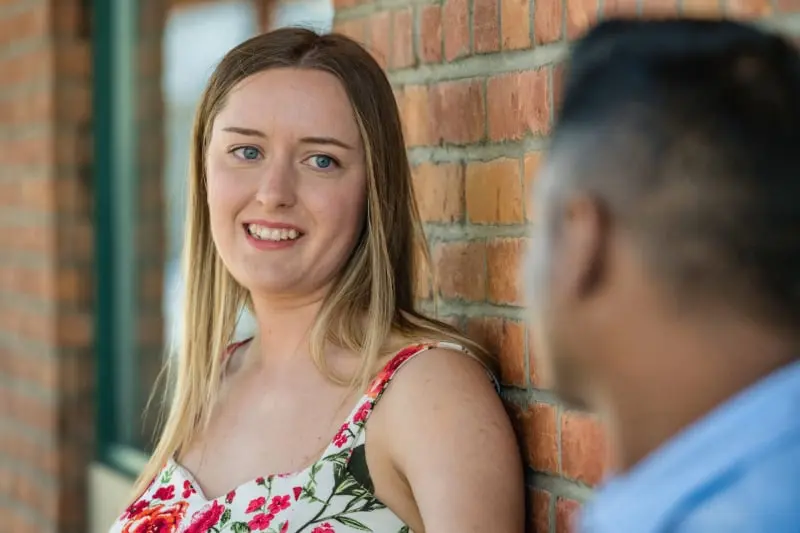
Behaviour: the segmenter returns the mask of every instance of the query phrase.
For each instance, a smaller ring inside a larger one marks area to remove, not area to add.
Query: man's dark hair
[[[602,199],[612,220],[637,237],[647,259],[677,297],[692,300],[713,296],[713,301],[789,328],[800,326],[800,56],[787,40],[743,24],[725,21],[675,20],[648,21],[614,20],[599,24],[574,46],[567,68],[564,93],[551,143],[554,155],[569,147],[571,175],[564,178],[567,187],[578,187]]]

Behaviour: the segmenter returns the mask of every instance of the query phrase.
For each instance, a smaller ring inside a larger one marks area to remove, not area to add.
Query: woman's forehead
[[[272,69],[252,75],[241,82],[231,90],[215,122],[215,129],[234,126],[262,131],[267,135],[289,135],[301,137],[316,136],[336,138],[349,145],[356,146],[360,144],[360,134],[353,109],[344,87],[337,77],[325,71],[310,69],[282,68]]]

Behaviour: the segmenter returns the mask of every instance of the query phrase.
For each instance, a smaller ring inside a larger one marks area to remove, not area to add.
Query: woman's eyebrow
[[[353,150],[355,148],[349,144],[334,137],[326,136],[311,136],[300,139],[300,142],[306,144],[333,145],[349,150]],[[234,126],[228,126],[221,129],[224,131],[243,135],[263,138],[267,138],[266,134],[258,129]]]

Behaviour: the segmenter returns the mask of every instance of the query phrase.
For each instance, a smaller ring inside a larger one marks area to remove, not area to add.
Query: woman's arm
[[[486,533],[522,533],[524,529],[524,475],[517,443],[507,414],[484,368],[476,361],[462,353],[444,349],[433,349],[414,358],[401,371],[376,407],[377,426],[372,436],[410,491],[426,533]]]

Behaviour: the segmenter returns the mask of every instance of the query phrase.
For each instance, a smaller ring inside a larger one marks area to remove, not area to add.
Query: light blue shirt
[[[800,361],[773,373],[740,393],[682,432],[625,475],[609,481],[586,507],[579,521],[581,533],[800,533]]]

